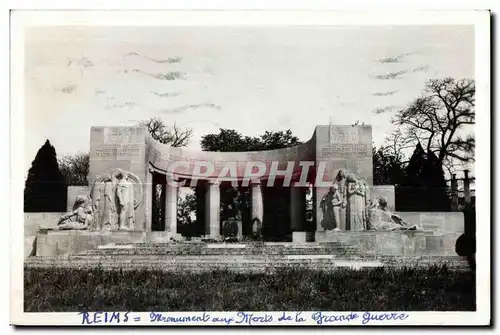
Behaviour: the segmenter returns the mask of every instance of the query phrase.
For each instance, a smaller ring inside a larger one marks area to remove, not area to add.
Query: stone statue
[[[334,182],[338,187],[338,188],[340,195],[341,200],[342,198],[342,203],[339,209],[339,224],[338,226],[340,230],[345,230],[346,228],[346,211],[347,201],[346,180],[346,176],[344,170],[340,169],[338,173],[334,181]]]
[[[223,215],[224,219],[223,224],[223,232],[224,236],[231,238],[235,238],[240,241],[243,237],[242,230],[242,217],[240,205],[241,200],[240,193],[237,188],[233,188],[227,191],[230,192],[230,199],[224,207]]]
[[[115,197],[116,180],[113,175],[108,174],[106,175],[97,177],[92,187],[91,192],[92,205],[96,219],[95,230],[116,230],[117,228],[116,206]]]
[[[406,222],[399,216],[389,211],[387,207],[387,200],[382,197],[376,200],[372,201],[372,203],[368,210],[368,222],[367,226],[369,230],[383,230],[387,231],[402,230],[421,230],[417,225],[412,225]]]
[[[101,190],[102,195],[103,199],[103,209],[101,219],[101,229],[106,230],[115,230],[117,227],[117,212],[115,200],[115,189],[116,181],[113,176],[108,176],[103,180],[103,184]]]
[[[94,210],[97,223],[95,225],[95,230],[129,230],[134,228],[135,220],[135,211],[138,207],[142,198],[142,186],[138,177],[131,173],[120,169],[116,169],[106,175],[97,177],[90,192],[92,201],[92,206]],[[135,197],[135,190],[139,191],[139,197]]]
[[[261,220],[258,218],[254,218],[252,221],[252,239],[257,241],[261,241],[263,239],[262,224]]]
[[[134,228],[135,218],[134,193],[133,184],[129,181],[129,177],[127,173],[121,170],[118,170],[115,175],[116,180],[117,178],[116,192],[118,220],[118,230],[129,230]]]
[[[66,214],[61,217],[58,223],[58,229],[63,230],[86,230],[90,228],[92,224],[93,218],[93,213],[91,203],[89,197],[79,195],[76,199],[73,207],[73,211]]]
[[[359,231],[366,230],[366,192],[367,186],[365,182],[359,178],[352,174],[351,174],[346,177],[347,199],[347,222],[346,226],[347,230],[355,231]]]
[[[339,189],[338,184],[334,184],[330,188],[328,193],[321,199],[320,206],[323,214],[323,218],[321,222],[322,227],[326,230],[340,230],[340,209],[343,203],[341,195]]]

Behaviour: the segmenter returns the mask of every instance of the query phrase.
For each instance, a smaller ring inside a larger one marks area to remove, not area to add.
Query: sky
[[[159,117],[167,123],[192,128],[194,133],[189,149],[199,149],[201,136],[226,128],[234,129],[245,135],[256,136],[267,130],[290,130],[304,142],[310,139],[316,125],[365,123],[373,126],[373,142],[378,146],[382,144],[385,136],[395,129],[390,120],[397,108],[403,107],[420,95],[427,79],[446,77],[474,79],[474,26],[438,26],[222,27],[106,27],[75,26],[31,27],[25,30],[25,168],[29,168],[38,150],[48,138],[59,156],[89,151],[90,126],[109,126],[134,125],[151,117]],[[383,114],[374,114],[377,109],[388,110]]]

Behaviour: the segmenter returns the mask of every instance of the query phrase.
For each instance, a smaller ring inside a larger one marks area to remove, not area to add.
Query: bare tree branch
[[[157,141],[164,144],[169,144],[174,147],[183,147],[187,146],[190,142],[193,133],[192,129],[188,128],[181,128],[175,124],[171,127],[167,127],[161,119],[152,117],[149,120],[140,122],[139,125],[146,127],[153,138]]]
[[[398,126],[398,139],[393,136],[386,139],[388,145],[395,154],[399,150],[394,148],[395,140],[406,143],[399,148],[409,145],[414,146],[418,143],[435,153],[443,167],[457,165],[449,160],[462,162],[474,160],[475,141],[471,134],[465,140],[459,136],[464,126],[475,124],[475,80],[466,79],[456,80],[452,78],[431,79],[427,83],[422,96],[410,103],[408,107],[398,112],[392,122]],[[401,135],[407,142],[402,141]]]

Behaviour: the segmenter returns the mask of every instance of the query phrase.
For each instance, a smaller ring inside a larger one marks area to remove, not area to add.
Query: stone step
[[[59,257],[29,257],[25,263],[26,267],[90,268],[101,267],[105,269],[122,269],[126,270],[141,269],[155,269],[165,271],[176,271],[201,272],[221,269],[242,272],[262,272],[282,268],[304,268],[314,270],[332,271],[336,269],[348,267],[353,268],[374,267],[429,266],[435,264],[447,263],[452,269],[467,270],[469,265],[459,256],[439,257],[402,257],[388,256],[376,257],[372,256],[356,257],[338,257],[334,255],[298,255],[270,256],[262,255],[253,257],[233,256],[229,257],[203,256],[131,256],[81,256]]]
[[[350,245],[343,245],[339,243],[309,244],[270,244],[251,244],[229,243],[218,243],[210,244],[198,243],[194,244],[188,243],[133,243],[129,244],[121,243],[119,244],[112,244],[99,246],[97,250],[159,250],[183,252],[200,252],[204,251],[216,253],[229,252],[255,253],[276,252],[295,252],[295,251],[307,253],[307,252],[314,253],[327,251],[346,250],[354,250],[358,247]]]
[[[283,250],[269,249],[252,250],[246,249],[202,249],[198,250],[169,248],[122,248],[96,249],[85,251],[83,255],[198,255],[217,255],[221,256],[232,255],[246,255],[250,256],[259,255],[311,255],[324,254],[337,255],[354,254],[358,251],[356,248],[349,247],[345,248],[338,248],[306,250],[298,249]]]
[[[184,272],[197,272],[195,273],[210,272],[216,270],[222,270],[243,273],[266,273],[273,272],[280,269],[305,269],[313,271],[318,271],[333,272],[345,268],[357,269],[379,267],[391,267],[396,268],[402,266],[394,266],[382,263],[364,262],[351,262],[320,264],[313,263],[309,264],[299,263],[301,264],[252,264],[241,265],[227,264],[209,264],[205,265],[195,264],[185,264],[145,263],[133,263],[123,264],[114,262],[93,264],[91,263],[85,263],[77,264],[73,263],[65,264],[33,264],[28,266],[32,268],[65,268],[92,269],[98,267],[108,270],[119,270],[123,271],[134,270],[152,270],[175,273]],[[470,271],[465,263],[464,264],[451,265],[449,269],[463,271]],[[428,267],[434,264],[420,263],[417,267]]]

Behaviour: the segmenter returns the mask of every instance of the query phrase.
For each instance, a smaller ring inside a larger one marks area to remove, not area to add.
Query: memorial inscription
[[[327,145],[322,148],[322,155],[325,156],[350,157],[369,157],[371,154],[368,144],[346,143],[341,144],[333,144]]]
[[[95,157],[100,157],[123,156],[140,156],[141,146],[140,144],[115,144],[113,145],[102,145],[92,150]]]
[[[359,139],[358,132],[357,128],[350,129],[342,128],[331,127],[330,130],[330,143],[335,144],[343,143],[347,143],[352,144],[359,143]]]

